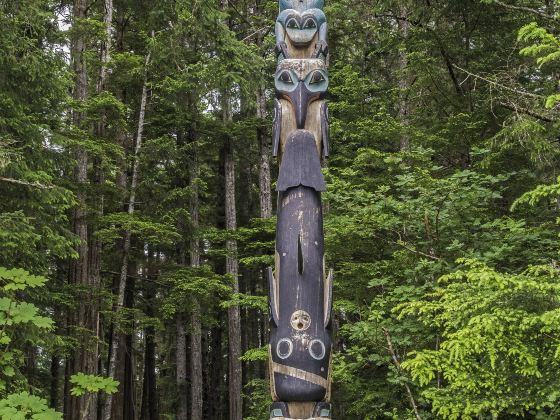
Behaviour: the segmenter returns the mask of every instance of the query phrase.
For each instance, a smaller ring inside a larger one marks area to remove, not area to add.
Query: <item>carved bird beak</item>
[[[320,93],[314,92],[309,91],[304,82],[300,81],[296,89],[289,93],[288,94],[289,99],[293,106],[295,110],[296,122],[298,129],[304,129],[306,121],[307,116],[307,112],[310,104],[314,101],[320,98]]]

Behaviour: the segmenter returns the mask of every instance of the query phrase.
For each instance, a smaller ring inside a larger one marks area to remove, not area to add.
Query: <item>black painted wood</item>
[[[330,418],[330,364],[332,348],[331,326],[332,322],[332,271],[325,277],[323,220],[321,193],[327,189],[321,166],[321,153],[325,159],[330,155],[328,109],[325,97],[328,86],[327,63],[328,59],[327,20],[323,10],[324,0],[279,0],[280,13],[276,23],[276,49],[279,61],[275,77],[276,96],[272,142],[273,155],[281,158],[277,185],[278,199],[275,270],[269,269],[269,302],[271,318],[270,358],[272,393],[276,401],[271,408],[271,418],[277,419],[306,417],[313,418]],[[287,101],[284,111],[284,115],[280,100]],[[309,106],[318,100],[320,106]]]
[[[303,186],[299,186],[280,193],[278,197],[277,249],[279,261],[278,269],[271,281],[276,283],[271,285],[271,311],[276,321],[272,323],[271,334],[271,346],[272,362],[304,371],[328,379],[332,342],[330,330],[325,327],[325,311],[330,311],[330,304],[325,305],[325,279],[323,265],[324,246],[321,195],[315,189]],[[277,397],[282,401],[322,401],[327,395],[327,388],[322,386],[284,374],[274,373],[274,382]],[[294,315],[303,310],[309,317],[309,324],[294,325]],[[298,258],[303,259],[303,272],[298,271]]]
[[[326,190],[326,184],[321,169],[321,165],[317,150],[314,136],[308,131],[304,130],[296,130],[288,137],[283,154],[277,185],[277,191],[286,191],[290,188],[302,185],[313,189],[320,192]]]

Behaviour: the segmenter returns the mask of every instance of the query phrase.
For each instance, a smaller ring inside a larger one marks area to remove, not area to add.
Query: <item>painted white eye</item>
[[[321,83],[325,81],[325,79],[322,73],[323,72],[317,71],[315,72],[314,72],[311,78],[309,83],[312,84],[316,84]]]
[[[290,29],[299,29],[299,25],[296,19],[293,18],[289,19],[285,26]]]
[[[312,357],[316,360],[321,360],[325,357],[326,351],[325,345],[322,341],[318,339],[315,339],[310,342],[309,347],[309,352]]]
[[[316,29],[317,27],[316,23],[314,19],[307,19],[303,25],[303,29],[308,29],[308,30],[312,29]]]
[[[283,360],[286,359],[292,354],[293,350],[293,344],[291,340],[287,338],[282,338],[277,344],[276,351],[279,358]]]

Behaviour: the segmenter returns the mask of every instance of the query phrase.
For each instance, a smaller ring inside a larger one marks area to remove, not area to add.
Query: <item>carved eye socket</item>
[[[316,71],[312,76],[309,83],[312,84],[316,84],[321,83],[325,81],[325,79],[323,75],[320,71]]]
[[[299,29],[299,26],[297,20],[293,18],[292,18],[290,19],[289,19],[286,25],[287,28],[292,29]]]
[[[317,27],[316,23],[314,19],[310,19],[306,20],[303,26],[303,29],[316,29]]]
[[[280,74],[279,79],[281,82],[289,84],[293,84],[293,81],[289,72],[285,71]]]

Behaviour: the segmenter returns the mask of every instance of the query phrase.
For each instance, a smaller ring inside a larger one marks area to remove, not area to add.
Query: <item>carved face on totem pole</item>
[[[319,155],[328,156],[328,109],[324,99],[328,86],[328,75],[324,61],[319,59],[287,59],[280,62],[275,75],[276,100],[273,140],[273,156],[281,155],[288,137],[294,130],[303,129],[313,133]]]
[[[276,47],[280,59],[289,58],[321,58],[326,61],[328,55],[327,34],[327,26],[326,17],[323,11],[319,9],[309,9],[302,12],[292,9],[288,9],[281,12],[277,20],[275,32],[276,36]]]
[[[280,8],[280,12],[281,12],[287,9],[293,9],[301,12],[306,10],[315,8],[319,9],[323,9],[325,2],[324,0],[280,0],[279,4]]]

